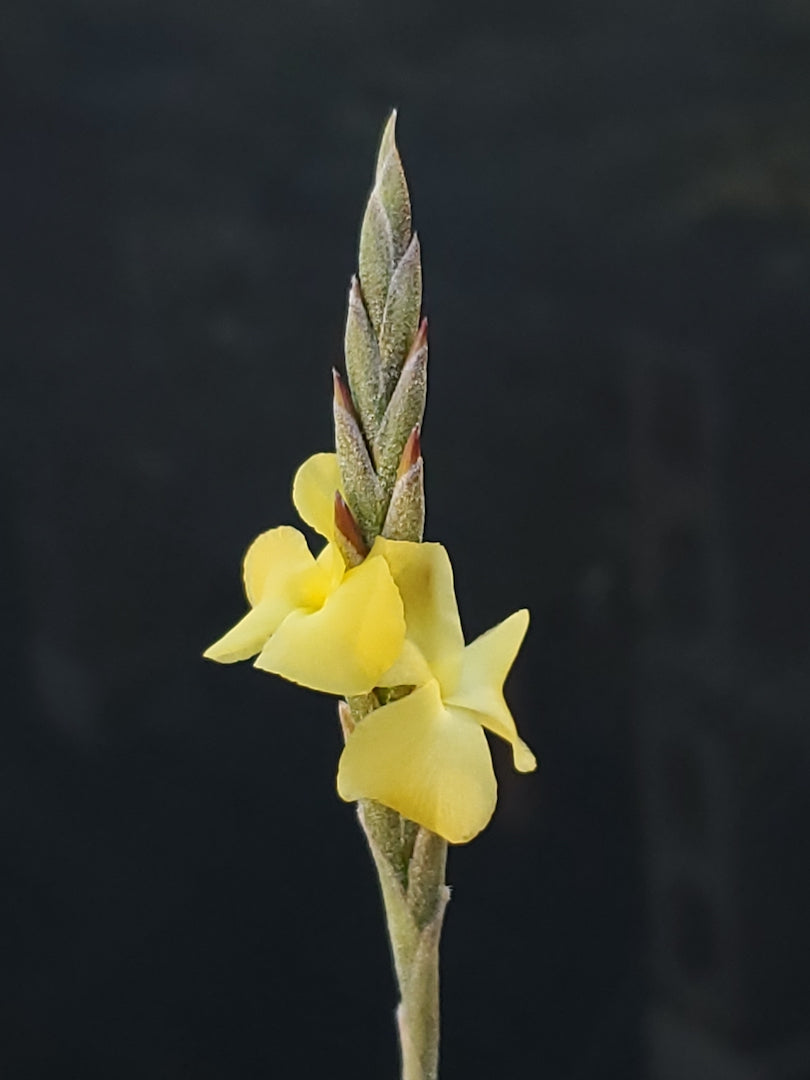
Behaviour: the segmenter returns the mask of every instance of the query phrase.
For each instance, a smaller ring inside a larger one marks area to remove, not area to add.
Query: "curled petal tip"
[[[528,746],[522,740],[518,740],[513,749],[514,764],[517,771],[523,773],[529,773],[535,771],[537,767],[537,761],[535,756]]]

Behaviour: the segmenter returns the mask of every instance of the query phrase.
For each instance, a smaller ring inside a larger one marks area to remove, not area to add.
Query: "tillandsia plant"
[[[346,378],[334,370],[333,404],[336,453],[317,453],[298,468],[291,495],[300,517],[326,541],[316,557],[299,530],[283,525],[260,535],[244,555],[243,578],[250,611],[204,655],[225,663],[256,657],[255,667],[340,698],[338,711],[345,742],[337,772],[337,791],[345,801],[354,801],[378,873],[401,1000],[397,1013],[403,1080],[435,1080],[438,1073],[439,1008],[438,947],[449,892],[445,883],[447,844],[468,842],[488,824],[496,805],[496,783],[485,729],[510,742],[518,771],[534,770],[535,757],[519,736],[503,695],[503,684],[528,628],[528,611],[520,610],[467,646],[464,642],[448,554],[442,544],[422,542],[425,508],[420,433],[427,395],[427,323],[421,318],[422,282],[420,247],[412,223],[409,192],[396,142],[394,112],[385,126],[360,236],[358,276],[351,281],[345,336]]]

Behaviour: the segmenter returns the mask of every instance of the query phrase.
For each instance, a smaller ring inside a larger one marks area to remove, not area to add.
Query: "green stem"
[[[401,1080],[437,1080],[439,1040],[439,942],[449,891],[444,882],[447,846],[444,840],[424,828],[418,828],[413,839],[413,826],[399,815],[367,800],[359,806],[359,815],[379,876],[389,937],[400,996],[397,1018],[402,1067]],[[412,852],[406,852],[412,839]]]

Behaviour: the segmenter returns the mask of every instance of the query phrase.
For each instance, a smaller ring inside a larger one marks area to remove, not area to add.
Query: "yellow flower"
[[[254,666],[316,690],[347,696],[368,693],[401,652],[405,631],[403,605],[386,560],[374,552],[356,568],[347,569],[334,539],[334,495],[340,483],[334,454],[316,454],[299,468],[293,487],[293,501],[302,519],[329,541],[317,558],[313,557],[301,532],[287,525],[262,533],[247,550],[243,567],[244,589],[252,609],[203,655],[226,664],[258,655]]]
[[[524,773],[537,767],[533,753],[519,737],[501,688],[528,628],[529,612],[521,609],[465,647],[454,591],[451,565],[445,549],[440,545],[377,540],[372,552],[384,554],[404,602],[407,638],[397,662],[379,679],[379,686],[416,685],[414,692],[375,711],[360,722],[349,737],[338,766],[338,793],[347,801],[370,797],[457,844],[470,840],[488,824],[496,803],[496,783],[484,727],[512,744],[515,768]]]

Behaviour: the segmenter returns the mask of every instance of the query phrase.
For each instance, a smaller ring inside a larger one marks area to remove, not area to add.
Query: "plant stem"
[[[379,876],[389,937],[401,1000],[396,1013],[399,1038],[403,1080],[437,1080],[439,1040],[439,942],[449,890],[444,883],[447,843],[426,828],[417,828],[394,812],[366,800],[359,806],[359,815]],[[412,837],[412,851],[408,854],[409,837]]]

